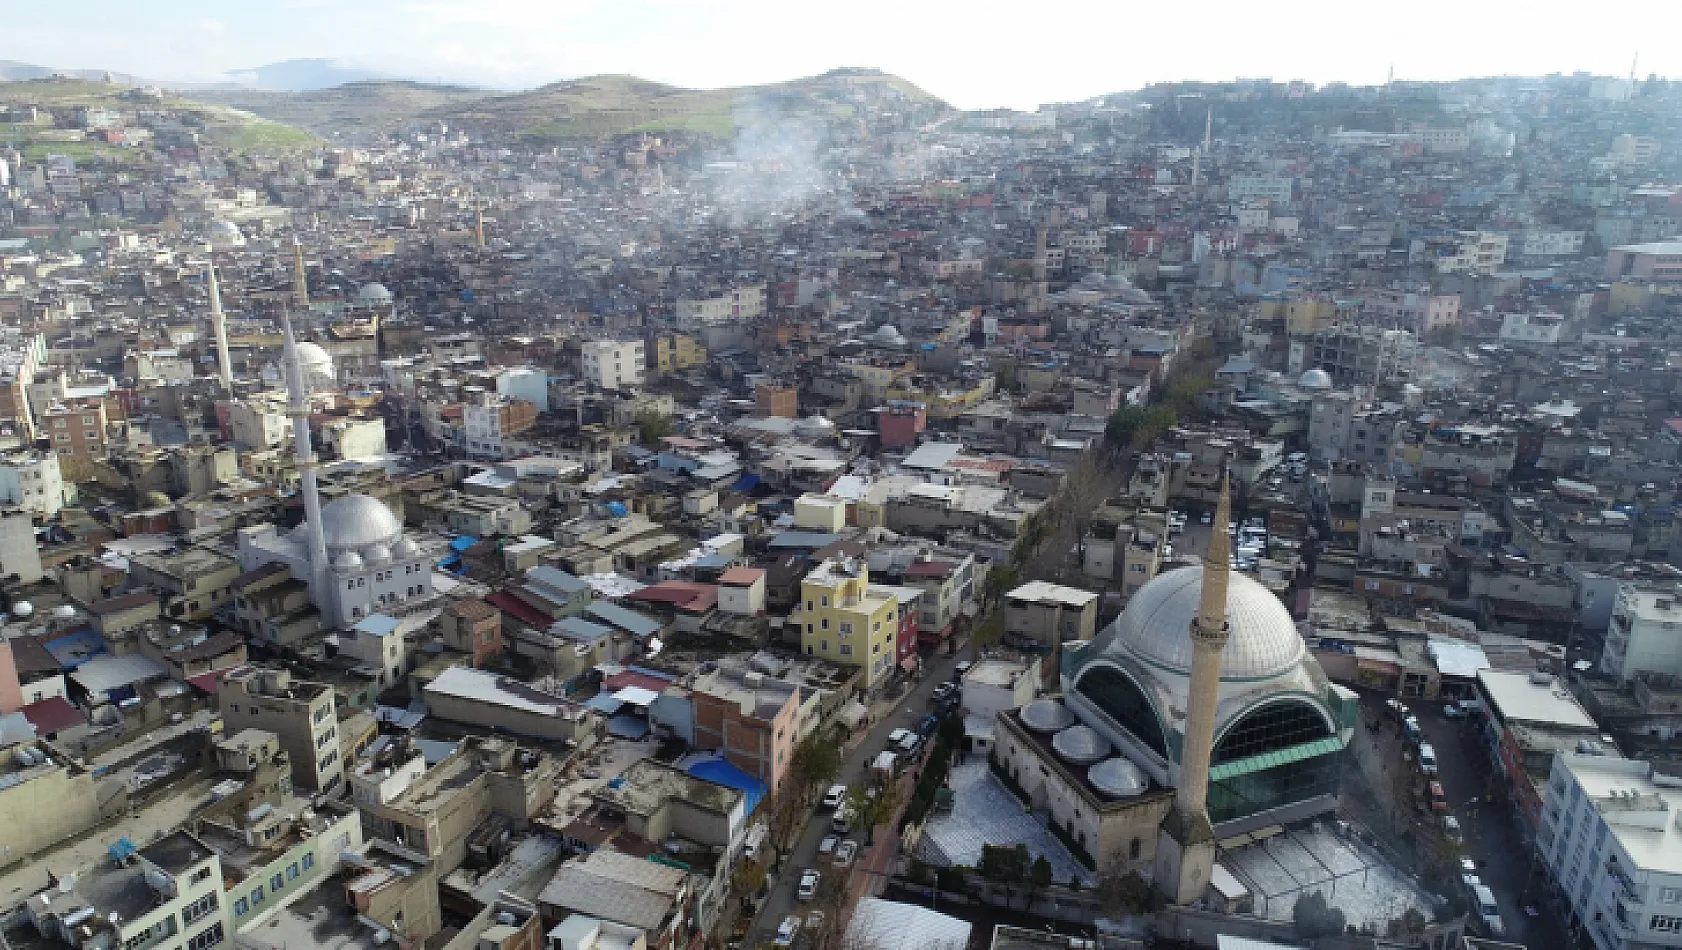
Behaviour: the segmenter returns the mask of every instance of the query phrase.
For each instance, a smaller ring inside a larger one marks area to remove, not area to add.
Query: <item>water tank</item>
[[[28,618],[32,616],[34,612],[33,605],[27,601],[17,601],[12,606],[12,613],[19,618]]]

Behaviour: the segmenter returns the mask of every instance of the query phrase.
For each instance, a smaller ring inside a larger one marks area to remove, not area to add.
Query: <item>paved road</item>
[[[1532,947],[1564,946],[1558,936],[1567,932],[1563,923],[1538,901],[1541,916],[1532,919],[1523,912],[1523,905],[1541,891],[1540,870],[1532,881],[1530,853],[1520,833],[1518,820],[1507,806],[1476,801],[1491,790],[1491,766],[1483,740],[1465,720],[1451,720],[1441,716],[1442,703],[1421,700],[1409,703],[1437,754],[1444,792],[1465,830],[1465,852],[1479,863],[1479,877],[1494,892],[1509,941]],[[1528,885],[1532,896],[1524,896]]]
[[[928,697],[938,683],[950,679],[956,662],[969,656],[969,650],[962,650],[957,657],[938,655],[924,662],[924,679],[897,701],[891,714],[883,716],[862,740],[846,754],[836,782],[852,785],[862,781],[871,759],[883,749],[888,734],[894,729],[913,726],[929,712]],[[827,859],[820,861],[817,854],[818,844],[830,831],[830,812],[815,811],[774,883],[767,900],[749,931],[745,946],[761,946],[770,942],[780,922],[791,914],[800,913],[804,905],[797,901],[794,893],[802,870],[813,867],[826,876],[833,872]],[[863,841],[863,829],[855,829],[853,837]],[[879,827],[876,838],[880,842],[887,831]]]

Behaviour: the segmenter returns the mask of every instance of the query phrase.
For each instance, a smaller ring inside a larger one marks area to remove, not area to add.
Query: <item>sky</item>
[[[73,3],[14,3],[0,20],[0,59],[64,68],[108,69],[168,82],[224,81],[231,72],[291,59],[324,58],[405,78],[519,88],[601,73],[626,73],[676,85],[706,88],[781,81],[845,66],[875,67],[904,77],[960,108],[1027,107],[1133,89],[1150,82],[1254,77],[1377,85],[1393,67],[1397,79],[1442,80],[1473,76],[1585,71],[1622,77],[1639,55],[1639,75],[1682,76],[1682,1],[1626,0],[1597,15],[1598,5],[1545,0],[1406,5],[1305,0],[1282,4],[1204,0],[1194,4],[1071,0],[1048,4],[929,0],[220,0],[79,0]]]

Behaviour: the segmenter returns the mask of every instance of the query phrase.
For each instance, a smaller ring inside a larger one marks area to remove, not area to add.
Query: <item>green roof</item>
[[[1327,737],[1322,739],[1214,766],[1210,771],[1210,781],[1220,781],[1324,755],[1340,752],[1344,746],[1338,737]]]

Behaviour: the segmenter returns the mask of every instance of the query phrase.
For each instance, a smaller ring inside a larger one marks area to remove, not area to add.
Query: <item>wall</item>
[[[37,776],[0,792],[0,842],[4,842],[8,850],[0,853],[0,866],[22,861],[56,842],[89,829],[100,821],[99,790],[91,773],[54,766],[36,766]],[[126,805],[126,796],[116,796],[119,803]],[[3,755],[15,755],[16,747]]]

